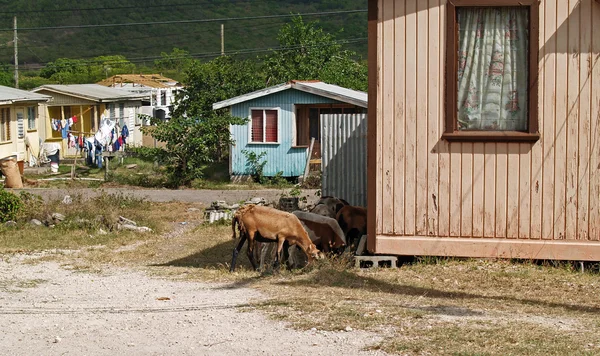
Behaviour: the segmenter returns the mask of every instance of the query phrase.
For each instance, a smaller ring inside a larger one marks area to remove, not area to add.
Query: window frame
[[[0,144],[12,143],[11,126],[11,107],[4,107],[0,109]]]
[[[447,4],[446,46],[445,101],[445,128],[442,138],[448,141],[469,142],[536,142],[540,139],[538,109],[538,84],[539,76],[538,72],[539,50],[539,0],[449,0]],[[528,80],[528,131],[461,131],[457,130],[458,118],[457,92],[458,88],[458,59],[457,55],[458,47],[457,8],[462,7],[529,7],[529,31]]]
[[[249,107],[248,136],[248,144],[259,145],[277,145],[281,143],[281,107]],[[266,138],[266,116],[264,112],[268,110],[277,111],[277,142],[265,142]],[[263,111],[263,141],[252,141],[252,110],[259,110]]]
[[[37,123],[36,125],[37,117],[37,106],[28,106],[27,108],[26,106],[27,116],[27,122],[28,122],[27,126],[27,130],[28,132],[32,132],[37,131]],[[31,110],[33,112],[33,116],[31,119],[29,115]],[[33,126],[29,125],[33,122]]]

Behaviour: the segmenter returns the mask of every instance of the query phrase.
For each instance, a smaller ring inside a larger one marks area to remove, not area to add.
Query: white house
[[[4,86],[0,86],[0,159],[10,156],[16,155],[18,161],[25,161],[30,162],[31,156],[37,157],[39,150],[39,131],[40,127],[39,118],[38,104],[50,100],[49,96]]]
[[[130,92],[147,95],[149,100],[142,103],[141,113],[157,118],[163,119],[170,119],[175,101],[175,95],[179,89],[183,88],[182,84],[174,80],[158,74],[122,74],[115,75],[97,83],[97,84],[114,88],[126,90]]]

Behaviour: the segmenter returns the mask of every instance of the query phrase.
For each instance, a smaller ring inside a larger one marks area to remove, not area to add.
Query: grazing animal
[[[281,261],[283,245],[286,240],[290,245],[296,245],[300,247],[307,256],[309,263],[315,258],[319,259],[322,258],[322,254],[312,242],[299,220],[296,216],[290,213],[278,210],[273,208],[249,204],[243,206],[237,210],[232,219],[232,226],[233,238],[236,239],[236,223],[240,236],[240,241],[233,251],[230,272],[234,271],[237,257],[246,240],[248,240],[248,247],[247,254],[254,269],[257,269],[254,253],[255,242],[277,242],[277,248],[275,266],[278,267]]]
[[[367,233],[367,209],[360,207],[347,205],[341,208],[337,214],[336,220],[346,236],[347,245],[352,248],[355,243],[357,244],[361,237]]]
[[[321,197],[317,204],[310,212],[335,219],[337,214],[342,207],[349,205],[348,202],[343,199],[337,198],[330,196]]]
[[[344,233],[335,219],[313,213],[298,211],[294,211],[293,214],[297,216],[303,225],[312,241],[317,247],[321,251],[325,253],[344,247],[346,244],[346,239]]]

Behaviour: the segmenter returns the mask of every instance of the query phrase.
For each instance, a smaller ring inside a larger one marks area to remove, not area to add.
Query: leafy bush
[[[1,188],[0,189],[0,222],[4,223],[11,220],[15,220],[23,207],[23,203],[20,198],[16,195]]]
[[[245,156],[247,161],[246,165],[249,167],[250,174],[255,182],[260,183],[265,183],[266,179],[263,173],[264,167],[268,161],[262,159],[266,154],[265,150],[258,154],[255,152],[247,150],[242,150],[242,152]]]
[[[145,161],[152,162],[164,163],[167,159],[168,154],[167,151],[162,148],[146,147],[141,146],[139,147],[128,147],[128,152],[132,154],[135,157]]]

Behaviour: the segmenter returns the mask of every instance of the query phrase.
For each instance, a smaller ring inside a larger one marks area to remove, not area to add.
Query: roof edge
[[[283,83],[270,87],[245,94],[225,100],[218,102],[213,104],[213,110],[221,109],[227,107],[246,101],[255,99],[264,96],[292,88],[292,83]]]

